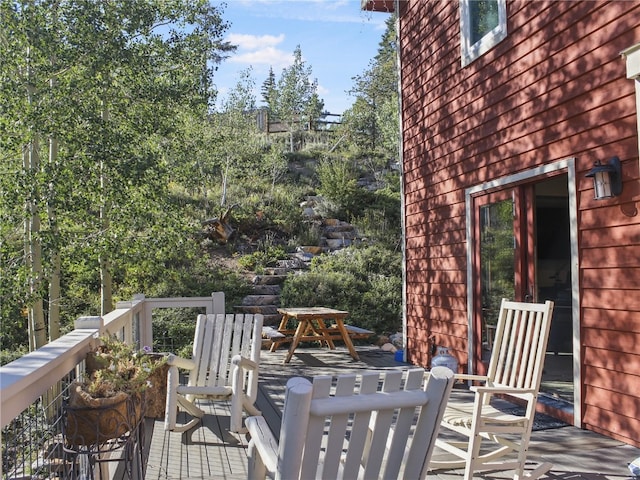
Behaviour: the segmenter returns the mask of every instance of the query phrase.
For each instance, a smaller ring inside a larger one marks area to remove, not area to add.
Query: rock
[[[385,344],[381,346],[381,348],[383,351],[387,351],[393,353],[394,353],[398,350],[397,349],[393,344],[389,343],[385,343]]]

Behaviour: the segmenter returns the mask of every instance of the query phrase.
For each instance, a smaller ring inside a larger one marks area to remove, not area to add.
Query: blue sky
[[[383,33],[388,14],[360,11],[360,0],[230,0],[223,2],[212,0],[213,5],[223,5],[223,18],[231,25],[224,38],[239,47],[237,51],[220,65],[213,79],[221,97],[225,97],[228,90],[237,84],[240,72],[251,66],[256,86],[256,101],[261,104],[260,88],[272,66],[277,81],[283,69],[292,63],[293,51],[300,44],[303,59],[312,69],[312,76],[317,79],[319,96],[325,101],[325,109],[332,113],[341,113],[352,105],[354,99],[345,92],[353,87],[352,77],[362,73],[376,54]]]

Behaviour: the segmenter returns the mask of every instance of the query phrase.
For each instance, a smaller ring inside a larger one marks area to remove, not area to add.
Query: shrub
[[[402,236],[402,232],[400,202],[400,192],[388,187],[368,194],[368,199],[361,211],[359,212],[358,217],[353,219],[352,223],[356,225],[361,235],[377,243],[382,243],[390,248],[394,248],[401,243]]]
[[[402,254],[377,246],[353,247],[341,250],[331,255],[321,255],[314,258],[309,273],[289,277],[284,284],[281,296],[283,306],[291,307],[310,306],[323,306],[349,311],[349,323],[374,331],[379,334],[398,331],[401,327],[402,297]]]
[[[350,219],[356,215],[358,210],[363,203],[361,200],[365,191],[357,186],[357,171],[353,165],[341,159],[333,159],[325,158],[319,164],[316,171],[320,184],[318,191],[321,195],[327,198],[335,207],[335,217]]]
[[[252,271],[260,272],[266,267],[275,266],[278,260],[285,259],[287,258],[287,254],[284,248],[281,246],[266,245],[261,249],[249,254],[243,256],[238,259],[238,263],[245,269]]]
[[[19,346],[15,349],[10,350],[8,349],[4,349],[0,350],[0,365],[4,365],[13,361],[27,354],[28,352],[28,346]]]
[[[305,274],[288,277],[283,286],[280,299],[283,306],[290,307],[306,307],[321,306],[350,311],[351,307],[358,302],[357,298],[365,286],[358,281],[353,275],[341,272],[310,272]]]
[[[178,308],[174,309],[161,309],[154,313],[153,324],[153,337],[154,341],[153,350],[161,352],[172,352],[185,358],[191,358],[191,352],[195,330],[197,315],[204,312],[194,308]]]
[[[402,278],[398,276],[390,277],[378,277],[371,280],[368,291],[364,292],[362,299],[362,315],[368,318],[376,319],[374,330],[379,333],[393,333],[401,330],[402,320]]]
[[[312,269],[320,271],[336,271],[347,272],[355,276],[360,279],[367,281],[372,277],[378,276],[395,277],[401,278],[402,272],[402,257],[400,253],[386,248],[381,245],[373,245],[371,246],[356,246],[338,251],[331,255],[322,255],[314,258],[312,262]]]

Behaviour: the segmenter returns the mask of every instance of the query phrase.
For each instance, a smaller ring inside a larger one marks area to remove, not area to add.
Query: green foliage
[[[335,252],[331,255],[323,255],[316,257],[312,260],[312,269],[315,271],[340,271],[349,273],[360,279],[365,280],[378,276],[401,276],[402,270],[402,258],[400,253],[385,248],[379,245],[373,245],[371,246],[358,246],[342,250]]]
[[[265,267],[275,266],[277,261],[283,259],[287,259],[287,254],[284,248],[280,246],[272,246],[270,245],[254,252],[240,257],[238,261],[241,266],[246,269],[257,272],[263,271]]]
[[[87,361],[91,368],[88,375],[81,384],[82,389],[95,398],[110,398],[121,392],[129,394],[136,394],[148,389],[148,380],[157,369],[167,361],[164,356],[151,355],[144,351],[138,351],[134,347],[123,342],[114,337],[102,336],[101,343],[96,352],[89,356]]]
[[[297,275],[289,277],[284,284],[281,294],[281,304],[286,307],[323,306],[346,310],[358,303],[358,297],[366,286],[354,276],[346,272],[332,271],[318,272],[312,271],[303,275]]]
[[[325,158],[319,164],[316,171],[319,182],[318,192],[328,200],[335,206],[334,216],[351,220],[362,204],[367,204],[362,200],[366,192],[358,186],[357,182],[358,176],[356,168],[351,163],[339,158]]]
[[[247,175],[240,181],[229,185],[226,193],[229,203],[235,205],[230,214],[230,220],[235,232],[230,242],[231,248],[237,243],[249,241],[254,244],[270,236],[272,244],[286,244],[288,239],[299,234],[305,227],[299,205],[300,199],[305,197],[307,190],[306,186],[293,183],[286,177],[274,184],[270,179],[259,175]],[[211,192],[217,192],[217,188],[212,188]]]
[[[211,76],[218,61],[235,48],[221,40],[226,28],[218,9],[205,0],[183,1],[118,0],[105,3],[37,0],[28,2],[0,0],[0,106],[0,156],[3,168],[0,179],[4,200],[0,212],[11,246],[1,254],[11,260],[10,291],[16,292],[2,308],[3,318],[15,318],[15,312],[25,309],[42,313],[39,305],[62,304],[63,311],[72,316],[88,306],[96,311],[96,279],[106,298],[111,298],[111,276],[121,274],[110,267],[126,271],[129,260],[146,269],[162,261],[162,251],[180,248],[176,238],[184,237],[180,215],[167,200],[170,179],[168,155],[179,151],[172,143],[187,134],[177,135],[174,120],[187,110],[204,124],[213,93]],[[63,298],[47,298],[47,283],[57,273],[63,278]],[[14,254],[24,243],[33,253],[31,262]],[[24,215],[30,213],[29,232],[23,229]],[[68,270],[58,271],[57,257]],[[75,274],[76,263],[81,263],[80,279]],[[23,239],[14,233],[25,231]],[[92,275],[90,283],[82,279]]]
[[[320,226],[317,222],[309,221],[305,221],[299,225],[298,233],[290,238],[288,243],[290,247],[304,246],[315,245],[319,245],[321,241],[321,234],[322,234]]]
[[[398,249],[402,238],[402,229],[400,205],[400,193],[397,187],[389,187],[373,192],[368,192],[368,200],[362,204],[364,208],[360,211],[358,216],[351,221],[356,225],[361,235],[371,241],[382,244],[391,249]]]
[[[224,291],[227,308],[230,312],[233,305],[238,305],[241,301],[250,291],[250,287],[244,279],[237,273],[216,265],[202,254],[200,257],[178,268],[172,268],[173,278],[162,281],[151,282],[148,286],[148,296],[160,297],[199,296],[207,296],[216,291]]]
[[[28,345],[27,324],[27,311],[24,306],[28,300],[26,292],[21,287],[25,281],[25,272],[22,260],[24,254],[18,233],[10,227],[11,223],[6,221],[7,217],[3,214],[0,219],[0,278],[0,320],[0,350],[3,354],[10,349],[20,345]],[[2,176],[0,173],[0,185]]]
[[[143,292],[150,297],[179,297],[210,296],[212,292],[223,291],[225,295],[226,311],[233,312],[233,306],[241,304],[244,297],[250,293],[251,289],[247,281],[236,272],[223,268],[208,260],[202,251],[198,257],[185,262],[180,267],[168,265],[164,277],[154,279],[150,278],[147,287]],[[183,308],[174,309],[160,309],[154,312],[153,327],[154,351],[170,351],[190,359],[190,350],[193,340],[197,315],[205,312],[199,309]]]
[[[348,149],[356,155],[369,154],[378,154],[387,159],[396,158],[398,153],[399,135],[397,56],[395,38],[395,16],[390,16],[386,23],[386,29],[379,44],[378,53],[370,63],[368,69],[360,75],[354,77],[354,86],[349,93],[355,97],[355,103],[343,114],[343,122],[339,129],[341,134],[349,139],[344,144],[344,150]]]
[[[28,353],[28,350],[26,346],[20,346],[16,348],[12,345],[5,345],[0,352],[0,366],[11,362],[19,358]],[[3,338],[9,338],[3,335]],[[8,323],[7,321],[2,323]]]
[[[10,347],[28,344],[27,313],[38,297],[43,300],[45,316],[53,302],[61,307],[61,333],[69,331],[78,315],[98,315],[107,274],[113,278],[114,300],[129,300],[138,292],[150,297],[205,296],[224,290],[228,311],[250,292],[246,280],[210,261],[200,222],[231,209],[230,222],[235,232],[226,248],[255,252],[239,259],[246,268],[259,270],[285,256],[286,248],[318,244],[320,231],[302,217],[300,203],[307,195],[324,194],[326,215],[362,224],[357,227],[381,245],[396,246],[400,214],[397,176],[382,190],[372,193],[357,186],[358,178],[378,172],[392,156],[385,136],[394,129],[392,108],[395,100],[389,89],[390,46],[386,45],[355,89],[360,92],[351,116],[362,115],[362,121],[338,142],[335,131],[307,132],[324,107],[299,46],[294,53],[294,65],[284,70],[278,81],[272,71],[261,92],[270,109],[285,122],[289,131],[278,135],[259,133],[252,113],[256,106],[251,71],[243,72],[235,88],[224,98],[215,98],[213,75],[216,63],[235,48],[222,40],[227,27],[218,9],[205,0],[84,2],[37,0],[30,2],[0,1],[0,239],[0,310],[3,359],[11,358]],[[396,287],[400,273],[381,273],[375,263],[362,260],[369,254],[389,263],[394,256],[378,246],[375,254],[362,252],[317,260],[308,279],[291,279],[290,291],[299,291],[301,305],[326,304],[349,310],[354,321],[378,331],[396,329]],[[193,338],[195,310],[154,312],[154,339],[172,351],[186,353]],[[24,245],[31,238],[42,251],[43,267],[40,272],[30,272]],[[48,287],[59,255],[62,293],[60,299],[48,299]],[[41,228],[30,236],[24,233],[27,212]],[[41,282],[30,292],[28,285],[37,274]],[[29,168],[25,168],[23,152],[31,154]],[[294,144],[305,151],[291,152]]]
[[[389,333],[401,331],[402,327],[402,278],[400,274],[393,276],[374,276],[369,278],[368,289],[363,294],[360,307],[357,311],[370,326],[366,327],[371,329],[376,332]],[[372,321],[367,319],[375,319]]]
[[[233,306],[241,304],[244,297],[250,293],[251,289],[247,281],[236,272],[221,267],[205,257],[203,251],[199,256],[184,262],[180,267],[168,264],[164,277],[148,279],[148,283],[144,292],[150,297],[179,297],[210,296],[212,292],[221,291],[225,293],[226,311],[233,312]],[[201,309],[183,308],[160,309],[154,313],[153,324],[154,351],[170,351],[190,359],[190,351],[193,341],[197,314],[204,313]]]
[[[188,308],[177,308],[173,309],[161,309],[157,312],[154,312],[153,325],[153,340],[154,338],[153,350],[159,352],[172,352],[185,358],[191,358],[191,351],[194,337],[197,315],[205,313],[202,309]]]
[[[395,332],[401,327],[402,297],[402,279],[401,254],[376,245],[368,247],[353,247],[341,250],[332,255],[321,255],[313,259],[310,273],[289,277],[284,284],[281,296],[282,305],[289,307],[310,306],[324,306],[349,311],[349,321],[355,325],[372,330],[380,334],[387,332]]]
[[[502,298],[514,298],[515,294],[514,275],[514,266],[515,262],[513,225],[513,201],[508,199],[483,207],[481,226],[481,257],[482,293],[483,311],[485,311],[485,321],[490,324],[495,324]]]

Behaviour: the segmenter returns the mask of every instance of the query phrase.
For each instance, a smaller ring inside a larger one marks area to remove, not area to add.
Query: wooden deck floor
[[[164,432],[162,420],[147,421],[146,435],[149,451],[146,479],[245,479],[247,475],[247,435],[229,434],[229,405],[223,402],[214,402],[202,405],[207,412],[203,422],[191,431],[184,433]],[[584,479],[593,480],[618,480],[630,478],[627,463],[640,456],[640,450],[597,434],[572,427],[563,427],[533,432],[530,458],[543,459],[553,463],[554,467],[546,478],[573,480]],[[279,429],[286,381],[293,376],[309,377],[322,374],[334,374],[375,369],[406,368],[410,366],[394,360],[393,354],[382,351],[377,348],[357,346],[361,361],[354,361],[345,349],[340,347],[333,351],[320,348],[299,348],[288,365],[282,363],[285,353],[284,349],[276,352],[262,351],[260,379],[260,391],[257,404],[274,432]],[[462,471],[449,471],[430,474],[428,478],[432,480],[449,480],[462,478]],[[478,478],[510,478],[507,473],[495,474],[488,473]]]

